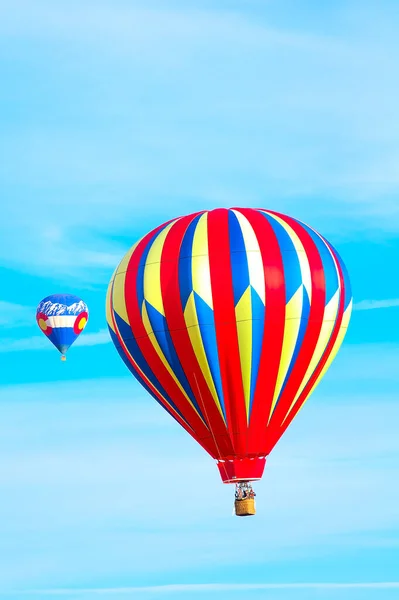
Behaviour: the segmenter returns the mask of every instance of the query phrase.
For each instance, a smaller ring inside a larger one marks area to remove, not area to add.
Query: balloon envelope
[[[267,456],[329,367],[344,338],[350,319],[352,299],[347,271],[336,250],[313,229],[293,218],[263,209],[234,208],[206,211],[178,218],[154,229],[133,246],[120,263],[110,282],[107,299],[107,319],[112,339],[124,362],[142,385],[203,447],[216,460],[224,483],[260,479]]]
[[[55,294],[46,297],[40,303],[37,308],[36,319],[39,326],[42,331],[60,352],[64,355],[86,326],[88,319],[88,307],[79,297],[69,294]]]

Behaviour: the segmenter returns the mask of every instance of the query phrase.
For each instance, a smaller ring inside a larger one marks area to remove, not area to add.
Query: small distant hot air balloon
[[[88,307],[79,297],[69,294],[55,294],[46,297],[40,303],[37,308],[36,317],[37,322],[41,330],[61,353],[61,360],[66,361],[66,353],[68,349],[74,342],[86,326],[88,319]]]
[[[250,482],[261,478],[267,457],[328,369],[344,338],[350,320],[352,297],[348,274],[341,258],[328,241],[309,226],[286,215],[263,209],[235,208],[206,211],[177,218],[154,229],[133,246],[116,269],[109,286],[107,300],[107,319],[112,339],[120,355],[135,377],[161,405],[216,461],[223,482],[236,484],[235,511],[240,516],[255,514],[254,494]]]

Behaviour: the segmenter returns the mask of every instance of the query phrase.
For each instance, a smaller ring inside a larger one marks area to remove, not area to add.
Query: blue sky
[[[396,0],[367,1],[181,0],[5,1],[0,4],[0,183],[1,189],[0,256],[0,597],[80,600],[130,598],[266,598],[270,600],[391,600],[398,597],[399,506],[399,343],[399,152],[398,13]],[[313,225],[339,249],[352,278],[355,306],[350,329],[341,352],[324,380],[270,457],[264,479],[257,485],[258,515],[253,520],[232,518],[232,488],[222,485],[213,462],[141,389],[118,358],[105,329],[104,300],[107,283],[120,258],[137,238],[168,218],[203,208],[234,205],[261,206],[286,212]],[[37,327],[34,316],[39,299],[57,291],[78,293],[91,307],[89,326],[70,352],[65,366]],[[179,506],[167,494],[180,482],[186,493]],[[146,497],[136,495],[139,485],[150,491]]]

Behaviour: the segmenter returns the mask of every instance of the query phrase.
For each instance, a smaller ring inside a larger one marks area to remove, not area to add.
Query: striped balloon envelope
[[[314,229],[289,216],[263,209],[236,208],[205,211],[181,217],[161,225],[146,235],[132,247],[116,269],[109,286],[107,298],[107,319],[112,340],[126,365],[142,385],[217,462],[222,479],[227,483],[256,480],[262,476],[266,458],[328,369],[343,340],[349,324],[352,302],[350,283],[346,269],[336,250]]]
[[[86,326],[88,319],[88,307],[79,297],[69,294],[56,294],[45,297],[39,304],[37,308],[36,317],[37,322],[41,330],[49,339],[61,354],[61,359],[65,360],[65,354]]]

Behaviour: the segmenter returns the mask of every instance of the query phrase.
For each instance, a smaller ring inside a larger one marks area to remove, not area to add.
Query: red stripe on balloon
[[[228,209],[216,209],[208,213],[208,235],[211,282],[213,297],[216,336],[221,377],[225,404],[228,422],[228,428],[236,457],[245,456],[247,452],[246,442],[247,438],[247,420],[237,331],[235,309],[230,251]]]
[[[275,409],[270,423],[271,433],[268,449],[268,453],[282,435],[281,427],[294,398],[303,380],[314,353],[319,337],[324,317],[326,290],[324,270],[322,260],[316,245],[309,234],[298,221],[276,212],[268,211],[284,220],[297,234],[304,248],[310,268],[311,280],[311,303],[308,323],[301,347],[291,374],[285,385]]]
[[[293,420],[306,400],[313,386],[320,374],[332,352],[340,330],[344,313],[345,296],[344,279],[342,269],[337,256],[333,248],[325,241],[335,258],[339,274],[340,288],[340,295],[339,308],[336,322],[328,344],[324,353],[315,370],[298,399],[293,408],[280,428],[279,437],[281,437]]]
[[[173,401],[198,437],[197,441],[202,438],[208,437],[210,432],[194,408],[189,402],[179,387],[170,374],[155,350],[144,326],[141,315],[141,309],[138,304],[138,300],[136,283],[140,264],[140,260],[155,231],[159,231],[160,227],[152,232],[143,238],[133,253],[128,264],[125,282],[125,298],[128,317],[132,333],[143,356],[155,377],[165,391]]]
[[[226,427],[214,400],[202,371],[191,343],[184,316],[184,307],[182,307],[179,278],[179,254],[183,239],[189,225],[199,213],[180,218],[170,231],[165,241],[162,253],[161,282],[161,287],[166,320],[175,350],[188,381],[191,389],[206,420],[211,434],[202,439],[203,444],[208,447],[208,451],[216,458],[223,458],[234,453]]]
[[[256,455],[266,454],[271,426],[267,426],[276,384],[281,357],[285,322],[285,285],[283,261],[278,240],[272,226],[265,216],[259,210],[235,208],[247,218],[257,238],[263,264],[266,303],[266,307],[263,336],[263,342],[256,386],[250,419],[248,439],[248,453]]]

